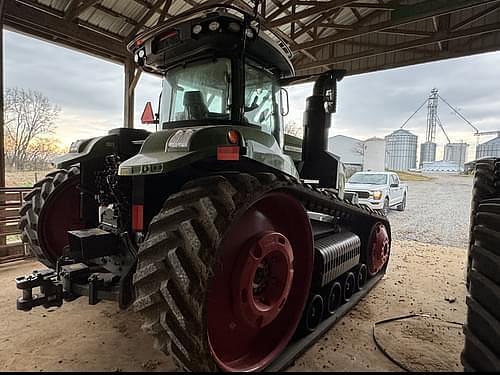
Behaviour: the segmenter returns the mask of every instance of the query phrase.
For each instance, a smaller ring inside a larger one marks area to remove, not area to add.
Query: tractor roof
[[[284,42],[268,30],[264,30],[254,21],[245,29],[246,22],[244,18],[247,13],[231,5],[225,5],[212,9],[202,9],[195,12],[187,12],[135,38],[127,47],[134,56],[135,62],[146,71],[161,74],[172,67],[202,56],[228,56],[241,54],[245,43],[245,55],[280,77],[289,77],[294,75],[294,70],[291,61],[292,53]],[[268,34],[271,33],[272,39]]]

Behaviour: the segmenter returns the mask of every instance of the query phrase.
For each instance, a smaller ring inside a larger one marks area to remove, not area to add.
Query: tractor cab
[[[282,110],[284,98],[279,79],[294,76],[294,71],[290,60],[291,52],[280,39],[273,40],[247,15],[241,14],[233,7],[227,6],[200,16],[165,24],[134,40],[128,47],[133,54],[135,62],[144,70],[162,76],[162,90],[157,114],[153,116],[151,104],[147,105],[143,117],[147,123],[159,123],[162,129],[216,125],[236,125],[252,127],[272,135],[281,146],[283,142]]]

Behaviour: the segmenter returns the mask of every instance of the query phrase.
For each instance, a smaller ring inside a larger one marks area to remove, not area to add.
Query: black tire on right
[[[465,344],[461,359],[466,371],[500,371],[500,250],[499,246],[500,240],[500,159],[489,159],[478,163],[474,180],[473,195],[471,207],[471,227],[468,272],[469,283],[468,287],[467,306],[467,320],[464,326]]]
[[[477,161],[474,171],[471,205],[469,245],[466,278],[466,284],[469,285],[469,275],[472,261],[471,256],[471,249],[474,244],[474,236],[473,229],[475,225],[476,215],[479,205],[483,200],[493,198],[500,196],[500,159],[496,158],[490,158]]]

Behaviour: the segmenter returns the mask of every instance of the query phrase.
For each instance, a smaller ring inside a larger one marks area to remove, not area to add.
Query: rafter
[[[493,5],[476,14],[475,14],[468,18],[454,25],[451,29],[454,31],[458,30],[487,16],[494,12],[498,11],[500,8],[500,2],[498,3]]]
[[[332,0],[320,5],[315,6],[291,15],[282,17],[269,23],[269,27],[276,27],[314,15],[321,13],[321,12],[330,10],[336,8],[340,8],[349,4],[353,2],[352,0]]]
[[[329,64],[338,64],[351,61],[383,55],[389,53],[399,52],[437,43],[447,41],[500,31],[500,23],[494,23],[496,24],[487,25],[460,31],[448,31],[450,30],[436,32],[433,36],[430,37],[417,39],[413,41],[400,43],[383,48],[379,48],[367,50],[361,52],[343,56],[339,56],[306,64],[301,65],[300,69],[314,69]]]
[[[163,5],[162,11],[158,18],[157,23],[157,25],[161,24],[165,19],[167,15],[169,9],[172,3],[172,0],[165,0],[164,7]]]
[[[42,10],[25,4],[20,2],[11,1],[7,1],[5,9],[5,25],[15,30],[29,34],[49,41],[56,42],[67,47],[91,54],[102,58],[116,62],[122,62],[127,58],[128,54],[123,43],[107,36],[105,30],[97,39],[96,32],[82,25],[66,21],[62,12],[51,10],[46,7]],[[38,7],[43,7],[40,3]]]
[[[433,7],[429,1],[435,0],[428,0],[426,3],[427,8],[422,8],[421,2],[414,5],[403,6],[392,14],[398,13],[397,18],[371,25],[357,27],[352,31],[348,31],[311,41],[302,43],[291,49],[308,49],[331,44],[339,41],[346,40],[391,28],[401,26],[421,20],[476,6],[488,3],[496,2],[499,0],[470,0],[467,2],[462,1],[448,2],[446,6],[441,2]]]
[[[165,1],[163,0],[156,0],[153,7],[151,7],[148,11],[138,22],[138,23],[132,30],[128,35],[126,39],[129,40],[133,38],[142,27],[146,26],[147,22],[151,19],[158,9],[163,5]]]
[[[86,10],[92,7],[96,4],[100,2],[100,0],[73,0],[70,4],[67,11],[66,11],[64,15],[64,19],[70,21],[75,19]]]

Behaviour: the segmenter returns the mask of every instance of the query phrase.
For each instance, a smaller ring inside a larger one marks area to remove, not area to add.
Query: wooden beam
[[[124,43],[103,34],[101,35],[79,24],[65,21],[62,14],[50,13],[25,4],[18,1],[7,1],[5,8],[5,18],[4,22],[5,26],[17,31],[51,42],[55,43],[102,58],[115,62],[122,63],[129,55],[125,47]]]
[[[124,72],[125,76],[124,85],[124,128],[133,128],[134,124],[134,114],[135,94],[135,90],[134,79],[136,76],[136,66],[133,60],[129,58],[124,63]],[[139,78],[137,78],[136,84]]]
[[[379,10],[392,11],[396,9],[396,6],[390,4],[376,3],[360,3],[356,2],[349,5],[352,8],[360,8],[375,9]]]
[[[296,13],[292,15],[282,17],[269,23],[269,26],[274,28],[282,25],[314,15],[318,14],[324,11],[343,7],[353,2],[352,0],[332,0],[330,1],[307,9]]]
[[[128,35],[126,39],[131,40],[137,33],[140,29],[146,25],[146,24],[152,17],[161,6],[164,2],[164,0],[156,0],[156,2],[153,7],[149,9],[146,13],[138,22],[138,23]]]
[[[0,0],[0,188],[5,187],[6,180],[5,179],[5,160],[4,137],[4,99],[3,60],[3,25],[5,4],[6,0]],[[0,245],[4,245],[5,240],[0,241]]]
[[[75,19],[82,13],[86,10],[98,3],[101,0],[73,0],[70,4],[70,5],[64,16],[64,20],[71,21]]]
[[[373,57],[390,53],[398,52],[412,49],[441,42],[458,39],[500,31],[500,23],[494,23],[496,24],[487,25],[460,31],[452,31],[446,30],[437,32],[432,36],[427,38],[423,38],[408,42],[404,42],[382,48],[372,49],[353,54],[342,56],[335,56],[327,59],[301,65],[300,69],[313,69],[328,64],[337,64],[367,58]]]
[[[390,34],[407,36],[428,37],[433,35],[433,32],[427,31],[423,31],[411,29],[404,29],[390,28],[392,29],[387,29],[379,31],[378,32],[378,33],[385,34]]]
[[[352,31],[347,31],[316,40],[300,43],[291,50],[308,49],[331,44],[339,41],[346,40],[391,28],[404,25],[425,19],[446,14],[484,4],[499,1],[497,0],[455,0],[451,1],[447,0],[428,0],[423,3],[417,3],[413,5],[402,6],[392,13],[393,17],[396,16],[397,18],[371,25],[359,27]]]
[[[169,9],[172,3],[172,0],[165,0],[165,3],[162,9],[162,11],[158,18],[157,23],[157,25],[161,24],[165,19],[167,15]]]
[[[500,2],[496,4],[495,4],[472,16],[454,25],[451,29],[454,31],[458,30],[487,16],[494,12],[498,11],[500,8]]]

